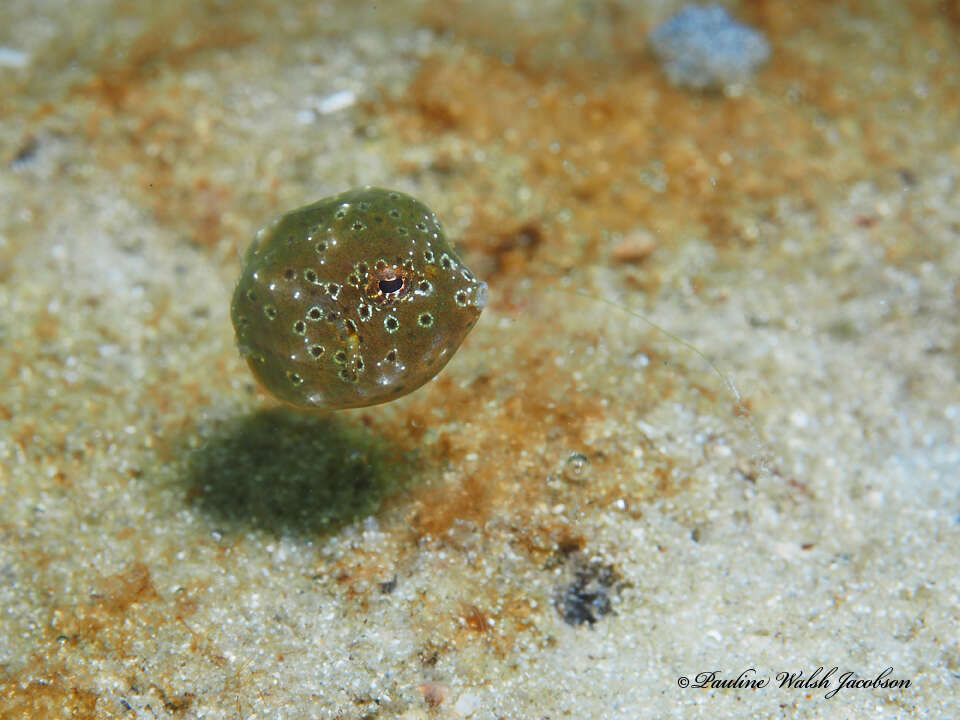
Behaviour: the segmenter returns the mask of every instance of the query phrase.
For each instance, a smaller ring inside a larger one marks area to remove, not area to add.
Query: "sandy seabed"
[[[0,716],[7,718],[960,718],[960,281],[960,6],[955,2],[728,2],[727,7],[769,41],[772,55],[751,84],[723,94],[670,87],[644,40],[680,3],[483,2],[309,3],[189,3],[9,0],[0,9],[0,570]],[[387,405],[315,416],[284,408],[259,390],[235,347],[228,307],[246,243],[272,215],[364,183],[410,191],[435,210],[469,266],[490,284],[490,305],[449,366],[423,389]],[[637,318],[637,311],[698,348],[703,357]]]

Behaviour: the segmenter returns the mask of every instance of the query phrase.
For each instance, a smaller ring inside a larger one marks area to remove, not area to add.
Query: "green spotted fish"
[[[472,274],[448,244],[436,214],[414,197],[395,191],[369,187],[347,191],[282,215],[260,230],[246,254],[242,273],[233,297],[231,313],[239,348],[260,384],[278,398],[296,407],[323,409],[362,407],[394,400],[422,386],[444,367],[476,322],[487,301],[487,285]]]

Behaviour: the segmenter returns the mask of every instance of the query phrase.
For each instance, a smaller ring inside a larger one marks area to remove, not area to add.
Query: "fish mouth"
[[[474,304],[477,309],[481,311],[487,306],[489,298],[489,291],[488,284],[483,281],[479,281],[474,292]]]

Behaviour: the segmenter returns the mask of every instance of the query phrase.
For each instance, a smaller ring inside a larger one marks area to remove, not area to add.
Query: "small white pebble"
[[[331,114],[348,108],[355,104],[357,97],[356,93],[351,90],[342,90],[320,99],[317,104],[316,109],[319,114]]]
[[[480,709],[480,698],[476,695],[468,691],[460,695],[453,707],[453,711],[460,716],[467,719],[477,713]]]
[[[12,68],[17,69],[26,67],[29,63],[31,57],[25,52],[4,46],[0,46],[0,67]]]
[[[790,414],[790,420],[793,425],[798,428],[805,428],[809,426],[810,422],[810,418],[808,414],[801,410],[797,410]]]
[[[793,559],[799,555],[801,551],[801,548],[799,544],[794,542],[775,542],[773,546],[774,553],[780,557],[787,560]]]

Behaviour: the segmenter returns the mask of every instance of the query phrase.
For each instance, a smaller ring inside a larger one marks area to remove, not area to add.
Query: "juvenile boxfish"
[[[231,310],[238,346],[260,384],[278,398],[296,407],[335,409],[366,406],[391,401],[416,389],[436,375],[451,358],[477,320],[487,301],[487,286],[464,265],[446,239],[436,215],[420,201],[404,193],[367,186],[330,197],[282,215],[260,230],[245,256],[242,273],[234,293]]]

